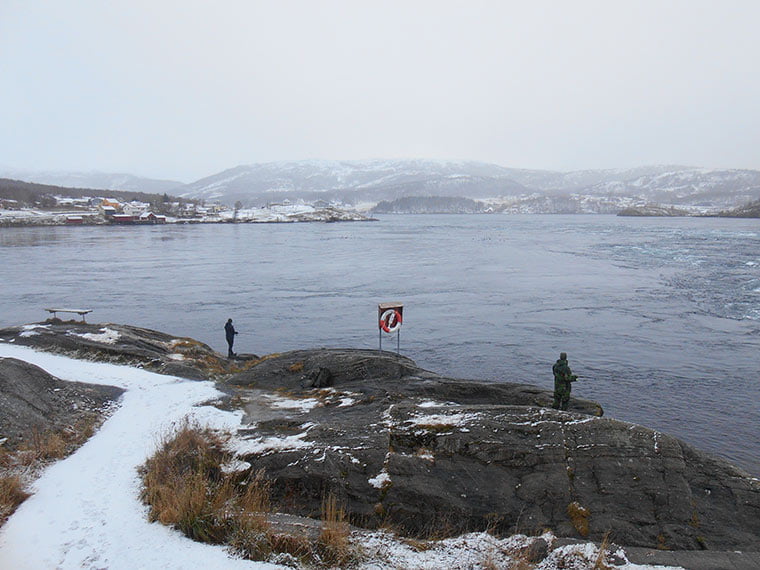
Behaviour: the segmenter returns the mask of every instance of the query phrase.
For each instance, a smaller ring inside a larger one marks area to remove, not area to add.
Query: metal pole
[[[382,353],[382,330],[383,329],[379,328],[379,349]]]
[[[400,354],[400,327],[397,331],[397,354]]]

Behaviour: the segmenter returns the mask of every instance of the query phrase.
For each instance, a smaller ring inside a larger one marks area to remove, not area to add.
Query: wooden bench
[[[86,322],[85,319],[85,315],[93,311],[91,310],[74,309],[66,308],[45,308],[45,310],[52,314],[53,318],[57,318],[55,314],[59,312],[66,313],[71,313],[78,314],[82,317],[82,322]]]

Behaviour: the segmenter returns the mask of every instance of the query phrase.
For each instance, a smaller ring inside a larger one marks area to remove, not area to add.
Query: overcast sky
[[[760,0],[438,1],[202,1],[0,0],[0,165],[13,168],[114,171],[188,182],[239,164],[299,159],[430,158],[478,160],[513,167],[567,170],[665,164],[760,169]]]

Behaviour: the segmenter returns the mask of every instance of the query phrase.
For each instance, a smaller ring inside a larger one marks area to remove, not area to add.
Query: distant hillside
[[[117,195],[117,191],[133,195],[166,193],[189,199],[250,207],[290,201],[341,203],[367,211],[383,202],[393,203],[393,210],[409,212],[428,209],[418,200],[422,198],[452,198],[478,201],[488,211],[509,213],[608,214],[652,204],[682,209],[692,214],[716,214],[760,199],[760,170],[710,169],[673,165],[645,166],[628,169],[589,170],[565,172],[507,168],[498,165],[472,161],[404,160],[327,161],[325,160],[262,163],[238,166],[185,185],[172,181],[159,181],[117,174],[89,173],[55,174],[68,182],[54,186],[89,188],[88,193]],[[445,211],[467,210],[472,207],[450,202]],[[43,182],[44,174],[37,173],[35,183]],[[418,201],[402,201],[413,197]]]
[[[476,162],[423,160],[375,160],[371,161],[309,161],[268,163],[239,166],[184,186],[180,196],[232,204],[238,201],[247,206],[290,200],[326,200],[367,207],[411,197],[438,197],[465,198],[490,202],[496,211],[535,213],[616,213],[626,207],[655,203],[716,212],[760,198],[760,171],[744,170],[721,170],[679,166],[656,166],[625,169],[560,172],[506,168],[496,165]]]
[[[758,200],[731,210],[720,212],[718,215],[722,217],[731,217],[754,218],[760,218],[760,200]]]
[[[176,201],[181,199],[163,194],[117,191],[97,189],[69,188],[0,178],[0,199],[15,200],[20,207],[46,206],[51,204],[50,196],[58,196],[75,198],[88,197],[113,197],[125,201],[136,200],[149,203],[157,203],[169,200]]]
[[[94,172],[72,172],[38,171],[0,168],[0,177],[34,183],[69,188],[116,190],[154,194],[173,193],[178,194],[178,187],[184,186],[182,182],[170,180],[159,180],[135,176],[130,174]]]
[[[487,207],[482,203],[468,198],[435,196],[433,197],[406,197],[391,201],[382,201],[373,208],[372,212],[377,214],[388,213],[421,213],[425,214],[444,213],[481,213],[485,211]]]
[[[324,200],[355,204],[366,202],[374,203],[411,196],[457,196],[473,198],[507,195],[524,192],[525,188],[509,176],[509,170],[495,165],[473,162],[454,162],[423,160],[376,160],[372,161],[310,161],[267,163],[236,167],[185,186],[181,195],[187,197],[217,200],[228,204],[239,200],[245,205],[260,205],[285,199]]]

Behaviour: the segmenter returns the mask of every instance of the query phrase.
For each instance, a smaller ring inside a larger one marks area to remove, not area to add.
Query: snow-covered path
[[[119,386],[126,389],[120,407],[93,437],[73,455],[51,466],[34,485],[34,495],[23,504],[0,531],[0,569],[48,570],[53,568],[130,569],[244,568],[251,569],[282,567],[231,558],[223,548],[195,543],[163,525],[147,523],[146,509],[139,501],[139,482],[136,469],[155,449],[159,434],[165,433],[174,423],[189,415],[203,424],[234,427],[239,424],[240,416],[208,406],[196,408],[196,404],[216,398],[220,395],[211,382],[187,381],[129,367],[75,360],[0,342],[0,356],[13,357],[35,364],[61,379]]]

